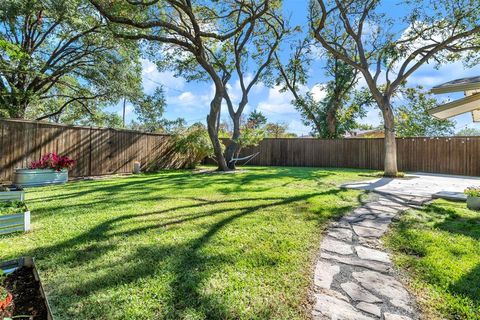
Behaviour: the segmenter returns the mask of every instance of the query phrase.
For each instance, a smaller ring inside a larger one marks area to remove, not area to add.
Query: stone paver
[[[324,250],[339,254],[346,255],[352,254],[353,252],[351,245],[343,241],[334,240],[334,239],[327,237],[322,241],[321,248],[323,250]]]
[[[384,319],[387,320],[411,320],[411,318],[410,317],[394,314],[389,313],[385,313],[384,315]]]
[[[358,309],[379,317],[381,316],[381,309],[377,305],[369,303],[361,302],[355,306]]]
[[[323,319],[348,320],[369,320],[374,319],[363,314],[349,303],[345,301],[329,295],[321,293],[323,294],[315,294],[316,302],[313,311],[313,317],[317,319]]]
[[[352,230],[344,228],[331,228],[329,232],[328,231],[328,236],[335,238],[339,240],[350,242],[352,241],[352,234],[353,236]]]
[[[361,301],[371,303],[375,303],[383,301],[379,298],[370,293],[370,292],[359,285],[353,282],[347,282],[340,284],[341,288],[345,291],[350,298],[355,301]]]
[[[320,256],[315,268],[315,304],[312,314],[314,319],[360,319],[415,320],[419,318],[414,299],[395,277],[391,261],[387,253],[383,251],[380,238],[388,229],[389,224],[400,213],[408,209],[412,204],[417,205],[428,199],[424,197],[418,198],[411,195],[401,196],[384,195],[376,195],[377,199],[354,210],[348,215],[343,217],[338,221],[332,223],[321,243]]]
[[[390,258],[389,260],[388,254],[382,251],[362,246],[357,246],[356,245],[355,250],[358,256],[362,259],[379,261],[380,262],[386,263],[390,263]]]
[[[340,271],[340,267],[338,265],[329,263],[329,262],[324,261],[320,261],[317,266],[315,270],[314,284],[319,287],[321,288],[330,289],[333,278]]]

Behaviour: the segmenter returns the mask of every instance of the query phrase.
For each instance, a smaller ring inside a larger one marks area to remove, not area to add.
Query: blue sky
[[[175,78],[172,72],[159,72],[151,61],[142,60],[143,69],[142,76],[145,93],[152,93],[158,85],[163,85],[166,93],[167,105],[165,116],[168,119],[184,118],[190,124],[200,121],[204,122],[208,113],[210,99],[213,93],[212,85],[204,82],[197,82],[187,83],[183,78]],[[254,89],[249,98],[249,103],[244,114],[256,109],[262,111],[267,117],[269,121],[288,123],[289,131],[301,135],[307,135],[311,129],[302,124],[300,115],[290,103],[292,96],[288,93],[280,93],[277,88],[269,88],[259,83]],[[433,65],[425,65],[414,73],[407,82],[409,86],[422,85],[426,90],[438,84],[458,78],[480,75],[480,66],[469,69],[465,69],[461,62],[457,62],[442,66],[440,69],[435,69]],[[286,15],[291,17],[290,22],[291,26],[298,25],[307,26],[307,0],[284,0],[284,8]],[[321,68],[321,61],[318,61],[311,69],[308,86],[319,98],[323,94],[318,85],[327,81]],[[456,123],[457,130],[467,127],[480,128],[480,124],[474,124],[469,113],[452,118]],[[375,125],[381,123],[378,108],[370,108],[365,118],[359,120],[359,122]],[[239,93],[238,82],[233,79],[230,91],[233,96]],[[127,106],[127,123],[136,118],[131,107]],[[452,95],[441,95],[439,99],[456,99],[462,96],[458,94]],[[225,110],[222,114],[222,118],[229,118]],[[121,108],[119,104],[116,111],[121,115]],[[394,1],[385,1],[390,5]]]

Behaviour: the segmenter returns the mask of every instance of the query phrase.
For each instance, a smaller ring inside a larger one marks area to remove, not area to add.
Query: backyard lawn
[[[411,289],[417,294],[421,306],[427,317],[442,319],[480,319],[480,213],[466,209],[466,203],[451,202],[443,200],[438,200],[420,210],[410,210],[393,226],[393,230],[386,238],[386,244],[395,252],[394,261],[408,276]]]
[[[26,200],[32,212],[33,232],[0,237],[0,261],[24,255],[35,255],[46,285],[54,315],[61,319],[265,319],[302,319],[309,316],[309,295],[313,262],[319,246],[321,231],[329,219],[343,214],[357,206],[364,196],[360,191],[339,189],[338,185],[344,182],[373,178],[370,171],[341,169],[249,167],[247,171],[233,174],[201,174],[188,171],[173,171],[102,180],[73,182],[66,185],[29,189]],[[471,236],[459,236],[466,242],[473,241]]]

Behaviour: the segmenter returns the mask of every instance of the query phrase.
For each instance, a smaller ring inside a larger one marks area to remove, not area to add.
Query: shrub
[[[0,203],[0,216],[2,215],[6,215],[20,213],[28,210],[24,202],[20,201],[3,201],[1,202]]]
[[[32,161],[29,167],[31,169],[53,169],[57,171],[64,169],[71,169],[74,165],[76,161],[66,156],[59,156],[55,153],[48,153],[40,158],[40,160],[36,161]]]
[[[196,123],[188,128],[173,135],[174,143],[174,150],[185,157],[185,168],[194,168],[205,158],[214,156],[214,150],[206,128],[203,124]]]
[[[476,197],[480,197],[480,187],[468,187],[468,188],[464,190],[464,192],[467,196]]]
[[[249,125],[246,125],[242,128],[240,138],[235,141],[239,144],[238,145],[237,154],[239,154],[242,148],[249,147],[253,147],[258,145],[265,137],[265,132],[266,131],[261,128],[257,128],[253,126]]]

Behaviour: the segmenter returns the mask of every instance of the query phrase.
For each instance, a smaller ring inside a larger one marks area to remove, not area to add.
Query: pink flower
[[[76,161],[66,156],[59,156],[55,153],[49,153],[41,157],[39,161],[32,161],[29,167],[31,169],[53,169],[59,171],[63,169],[71,169],[74,165]]]

